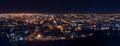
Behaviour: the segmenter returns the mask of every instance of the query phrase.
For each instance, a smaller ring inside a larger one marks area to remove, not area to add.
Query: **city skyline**
[[[120,46],[120,7],[120,1],[118,0],[0,0],[0,46]]]
[[[112,36],[117,37],[115,36],[119,37],[120,35],[120,14],[47,14],[43,13],[45,14],[37,13],[2,13],[4,14],[0,14],[0,38],[1,38],[0,40],[4,40],[5,42],[10,43],[10,45],[15,46],[24,45],[29,44],[27,45],[34,44],[32,45],[31,46],[37,45],[37,46],[41,45],[48,46],[45,44],[50,44],[49,43],[49,42],[53,42],[62,41],[65,43],[70,43],[65,40],[69,40],[68,41],[79,39],[80,40],[88,39],[89,40],[97,40],[93,38],[97,38],[101,37],[100,40],[103,37],[108,37]],[[60,42],[61,43],[55,43],[57,44],[52,43],[50,43],[54,45],[58,44],[65,45]],[[9,45],[9,44],[2,43],[4,44],[1,45]],[[75,43],[73,42],[74,44],[78,44],[75,42]],[[35,44],[36,42],[39,44]],[[48,43],[44,43],[44,42],[48,42]],[[44,44],[42,44],[43,42]],[[69,44],[67,45],[69,46]],[[79,43],[78,45],[80,45]],[[6,38],[6,41],[5,40]],[[42,43],[39,43],[40,42]]]

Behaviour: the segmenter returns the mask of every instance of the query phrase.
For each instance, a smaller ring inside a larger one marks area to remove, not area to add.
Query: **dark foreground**
[[[64,40],[50,41],[36,41],[32,42],[26,41],[28,42],[22,42],[18,44],[14,45],[13,44],[15,43],[10,43],[8,37],[7,39],[4,35],[0,35],[0,46],[120,46],[120,31],[102,31],[98,32],[97,33],[95,32],[93,36],[94,37],[81,38],[69,40]]]
[[[11,44],[10,46],[120,46],[120,32],[119,34],[120,31],[103,31],[95,33],[93,37],[81,38],[69,40],[64,40],[50,41],[38,41],[30,42],[28,41],[20,44],[14,45]]]

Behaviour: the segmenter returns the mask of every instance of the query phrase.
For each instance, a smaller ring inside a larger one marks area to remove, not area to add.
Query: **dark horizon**
[[[50,0],[52,1],[48,0],[28,0],[30,1],[24,0],[0,0],[0,13],[120,13],[120,5],[119,7],[120,2],[119,4],[120,1],[116,0],[104,0],[106,1],[102,0]]]

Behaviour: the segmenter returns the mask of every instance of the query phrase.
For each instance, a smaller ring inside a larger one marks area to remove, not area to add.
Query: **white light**
[[[25,33],[28,33],[28,31],[25,31]]]
[[[20,36],[19,40],[23,40],[22,36],[21,38]]]
[[[11,33],[10,36],[14,36],[16,34]]]

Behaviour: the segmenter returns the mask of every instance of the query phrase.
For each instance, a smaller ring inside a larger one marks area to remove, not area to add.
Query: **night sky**
[[[0,13],[16,12],[28,12],[26,13],[30,12],[37,13],[35,12],[40,13],[120,13],[120,1],[118,0],[0,0]]]

